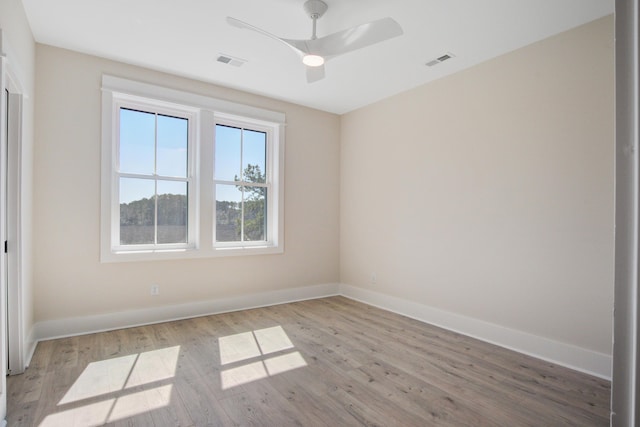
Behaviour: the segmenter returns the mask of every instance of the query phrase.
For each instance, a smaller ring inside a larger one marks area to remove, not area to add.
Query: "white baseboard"
[[[611,356],[524,332],[434,308],[426,305],[344,284],[340,288],[340,294],[346,297],[418,320],[512,350],[611,381],[612,371],[612,360]]]
[[[214,314],[274,305],[297,301],[340,295],[374,306],[494,344],[547,361],[609,380],[612,374],[612,356],[524,332],[438,309],[433,307],[349,285],[339,284],[324,284],[319,285],[272,291],[243,296],[112,313],[38,322],[34,326],[27,343],[28,366],[38,341],[131,327]]]
[[[25,342],[25,350],[26,348],[24,364],[25,370],[29,366],[37,345],[37,341],[35,337],[35,325],[30,331]]]
[[[33,338],[34,345],[38,341],[145,325],[221,313],[261,307],[338,295],[340,284],[323,284],[318,285],[265,292],[242,296],[174,305],[88,316],[61,319],[38,322],[34,325]]]

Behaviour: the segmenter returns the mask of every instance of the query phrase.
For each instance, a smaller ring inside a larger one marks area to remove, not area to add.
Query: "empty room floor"
[[[609,426],[609,382],[341,297],[333,297],[61,339],[40,342],[25,374],[8,377],[8,426],[91,426],[95,425],[132,426],[324,426],[554,426],[558,425]]]

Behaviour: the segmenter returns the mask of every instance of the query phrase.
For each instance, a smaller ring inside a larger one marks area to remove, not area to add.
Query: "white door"
[[[5,89],[6,59],[4,55],[0,57],[0,101],[0,143],[0,243],[3,243],[6,238],[6,202],[7,150],[8,128],[7,122],[8,112],[8,93]],[[7,373],[7,331],[6,327],[7,323],[6,287],[7,257],[2,249],[0,259],[0,360],[2,363],[0,366],[0,373]],[[6,411],[6,395],[5,390],[6,382],[5,382],[4,374],[0,376],[0,418],[4,418]],[[1,419],[0,424],[4,425],[5,421]]]
[[[5,223],[3,223],[5,240],[0,242],[0,249],[3,253],[4,275],[6,286],[6,300],[7,373],[12,375],[24,372],[22,320],[22,296],[19,271],[20,267],[20,204],[20,176],[22,125],[22,96],[9,76],[7,75],[5,92],[6,106],[6,140],[4,170],[5,195],[4,212]]]
[[[0,193],[3,199],[2,208],[3,212],[0,216],[3,220],[1,225],[3,238],[0,242],[0,250],[2,254],[2,278],[4,285],[4,296],[5,306],[2,313],[8,313],[8,301],[7,297],[8,292],[7,285],[8,281],[7,242],[7,201],[8,153],[9,118],[9,91],[5,87],[4,108],[5,116],[3,133],[4,139],[2,146],[2,154],[0,157],[2,164],[0,168],[2,176],[1,182],[3,187]],[[7,372],[9,372],[8,365],[8,354],[9,350],[8,331],[8,318],[5,317],[5,336]]]

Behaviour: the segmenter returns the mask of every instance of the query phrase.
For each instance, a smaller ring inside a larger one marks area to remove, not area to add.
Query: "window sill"
[[[222,247],[212,248],[208,250],[192,248],[178,249],[166,249],[123,251],[110,251],[101,253],[101,262],[106,263],[129,262],[158,261],[225,257],[234,256],[266,255],[271,254],[282,254],[285,249],[281,246],[271,246],[266,245],[262,246]]]

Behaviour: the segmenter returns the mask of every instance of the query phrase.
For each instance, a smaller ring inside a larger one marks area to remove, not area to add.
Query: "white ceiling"
[[[278,36],[293,39],[308,39],[311,33],[311,21],[303,11],[301,0],[22,0],[36,41],[43,43],[146,67],[292,102],[327,111],[341,114],[428,82],[614,12],[614,0],[325,0],[330,9],[318,22],[318,37],[388,16],[399,22],[405,35],[333,59],[326,64],[326,79],[309,85],[306,81],[304,68],[297,56],[283,44],[253,32],[232,27],[224,21],[228,15],[259,27]],[[220,53],[247,60],[242,67],[227,66],[215,60]],[[424,63],[450,51],[456,57],[433,67],[427,67]]]

